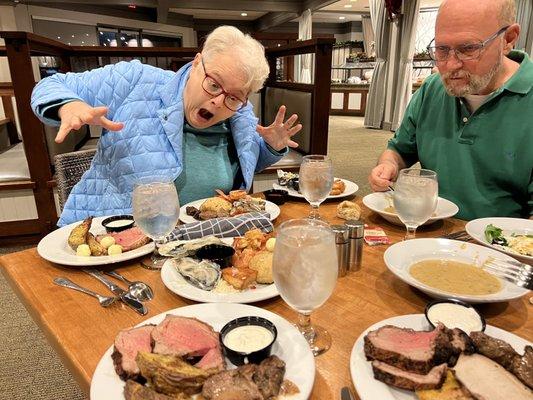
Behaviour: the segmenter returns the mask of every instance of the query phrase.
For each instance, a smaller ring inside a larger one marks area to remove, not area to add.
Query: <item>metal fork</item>
[[[490,258],[483,263],[482,268],[493,274],[502,278],[518,286],[525,288],[529,290],[533,290],[533,267],[529,265],[515,261],[501,260]]]
[[[454,240],[465,241],[467,242],[472,240],[471,236],[464,230],[459,231],[451,233],[441,236],[441,238],[449,239]]]

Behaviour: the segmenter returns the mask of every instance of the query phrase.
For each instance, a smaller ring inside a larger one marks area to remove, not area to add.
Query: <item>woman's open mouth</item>
[[[204,108],[201,108],[198,112],[198,117],[199,115],[200,119],[206,122],[210,120],[214,115],[211,112]]]

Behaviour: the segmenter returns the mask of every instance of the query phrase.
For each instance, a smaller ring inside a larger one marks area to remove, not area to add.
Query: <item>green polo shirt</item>
[[[439,195],[456,203],[460,210],[457,217],[468,220],[487,216],[528,217],[533,213],[533,64],[526,53],[513,51],[507,56],[520,64],[519,69],[503,86],[492,93],[474,113],[469,113],[466,100],[448,95],[438,74],[431,75],[414,95],[407,109],[401,125],[388,144],[388,148],[399,153],[409,166],[420,160],[422,167],[436,171],[438,175]]]

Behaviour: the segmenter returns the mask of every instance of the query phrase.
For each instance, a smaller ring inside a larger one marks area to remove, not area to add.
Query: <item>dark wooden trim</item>
[[[0,95],[2,102],[4,113],[8,122],[7,123],[7,131],[10,144],[12,145],[20,142],[18,135],[15,120],[16,122],[15,115],[13,105],[11,100],[13,95]]]
[[[335,38],[316,38],[314,39],[294,42],[283,46],[264,49],[267,57],[275,57],[292,56],[300,54],[314,53],[317,47],[328,46],[332,46],[335,42]]]
[[[13,86],[11,82],[0,82],[0,96],[14,96],[14,91]]]
[[[162,57],[193,58],[201,49],[192,47],[188,48],[164,47],[150,48],[152,47],[116,47],[90,46],[72,46],[66,51],[69,56],[80,56],[125,57]]]
[[[0,57],[2,57],[7,56],[7,52],[5,46],[0,46]]]
[[[0,182],[0,191],[16,190],[31,189],[33,189],[32,190],[36,188],[36,183],[30,180],[26,181],[18,181],[4,182]]]
[[[39,223],[39,219],[31,219],[33,220],[10,221],[4,222],[0,222],[0,238],[2,237],[18,235],[25,235],[40,234]]]
[[[307,84],[295,82],[286,82],[276,81],[272,82],[268,81],[267,84],[268,87],[282,88],[304,92],[313,92],[314,90],[314,85],[312,84]]]
[[[342,93],[344,97],[343,98],[343,109],[331,109],[331,100],[330,103],[330,115],[355,116],[364,116],[365,114],[367,97],[368,95],[368,89],[359,89],[361,90],[346,88],[347,87],[337,89],[333,86],[331,89],[331,96],[334,93]],[[361,94],[361,104],[359,109],[353,110],[348,108],[349,102],[349,94],[352,93]]]

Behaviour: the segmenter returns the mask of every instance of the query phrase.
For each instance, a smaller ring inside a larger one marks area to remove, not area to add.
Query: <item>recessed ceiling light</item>
[[[61,39],[61,37],[59,36],[57,36],[57,39]]]
[[[249,15],[248,14],[244,12],[243,13],[242,11],[241,16],[245,17]]]
[[[83,44],[86,42],[82,41],[80,42]]]
[[[341,16],[340,15],[339,20],[343,20],[347,17],[344,16]]]
[[[348,4],[344,5],[344,8],[352,8],[352,5],[351,4]]]
[[[68,42],[68,45],[71,45],[71,42]]]
[[[86,34],[87,38],[89,35],[87,32]]]

